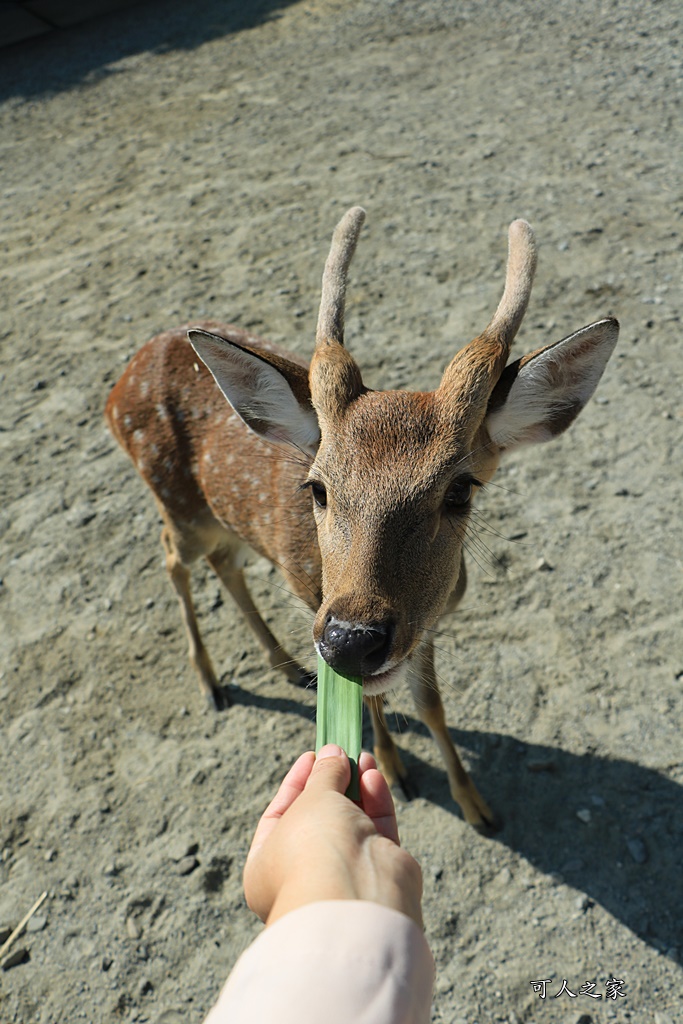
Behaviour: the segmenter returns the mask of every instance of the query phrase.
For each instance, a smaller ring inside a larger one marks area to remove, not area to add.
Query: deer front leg
[[[206,559],[223,583],[244,616],[246,622],[267,654],[269,664],[272,669],[282,671],[293,685],[310,686],[313,678],[296,663],[271,632],[259,613],[247,588],[242,569],[235,565],[234,553],[228,548],[206,556]]]
[[[485,835],[500,829],[501,821],[480,795],[461,763],[446,724],[444,711],[434,669],[433,640],[424,640],[417,651],[414,661],[414,671],[410,677],[411,690],[418,715],[431,732],[445,762],[451,794],[462,811],[465,821]]]
[[[373,743],[375,759],[379,768],[395,796],[409,800],[414,798],[417,794],[417,790],[411,782],[404,766],[397,748],[388,730],[384,713],[383,697],[379,695],[364,698],[370,711],[373,730]]]
[[[230,706],[231,702],[228,696],[219,685],[209,656],[200,635],[190,589],[190,572],[181,560],[168,527],[163,527],[160,539],[165,550],[167,571],[178,598],[188,638],[189,658],[199,677],[200,689],[214,710],[221,710]]]

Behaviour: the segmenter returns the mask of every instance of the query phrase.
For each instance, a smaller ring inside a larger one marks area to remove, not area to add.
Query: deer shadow
[[[603,757],[593,752],[578,754],[556,747],[526,742],[505,733],[450,729],[453,740],[470,767],[474,782],[503,820],[503,828],[489,840],[509,847],[547,875],[558,876],[609,912],[646,943],[661,952],[680,945],[683,914],[683,787],[656,771],[625,759]],[[435,746],[433,762],[428,763],[401,746],[401,755],[420,797],[459,815]],[[314,728],[315,706],[303,704],[299,697],[266,696],[231,686],[232,702],[271,712],[300,715]],[[401,732],[429,736],[428,730],[416,718],[401,715]],[[371,725],[365,715],[363,748],[372,749]]]
[[[647,944],[661,952],[681,946],[681,921],[683,917],[683,787],[656,771],[625,759],[603,757],[593,752],[576,754],[561,748],[526,742],[502,733],[450,729],[453,740],[472,768],[471,775],[481,792],[503,818],[503,828],[490,839],[518,852],[543,873],[559,877],[608,911]],[[420,795],[457,815],[458,809],[451,797],[445,773],[435,760],[434,767],[406,753],[405,762],[420,791]],[[407,717],[404,729],[428,735],[422,723]]]
[[[277,695],[271,696],[241,688],[238,684],[233,683],[228,687],[223,683],[221,689],[229,698],[232,705],[239,705],[255,708],[270,713],[298,715],[311,725],[311,745],[315,736],[315,689],[311,689],[310,704],[303,703],[300,695],[304,690],[292,687],[292,692],[297,695],[291,698]]]

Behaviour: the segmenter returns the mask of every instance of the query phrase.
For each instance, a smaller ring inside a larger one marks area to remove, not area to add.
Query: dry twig
[[[16,939],[21,935],[28,922],[40,907],[47,897],[48,893],[45,890],[39,898],[12,932],[0,949],[0,960],[8,951]]]

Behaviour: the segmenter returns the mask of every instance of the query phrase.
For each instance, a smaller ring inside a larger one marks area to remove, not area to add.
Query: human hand
[[[405,913],[422,928],[421,900],[422,880],[420,867],[409,853],[400,849],[395,811],[390,791],[371,754],[362,753],[359,760],[360,807],[343,795],[350,781],[350,766],[347,755],[336,744],[324,746],[316,757],[311,751],[300,756],[284,779],[277,794],[260,819],[245,866],[244,887],[248,906],[268,925],[290,911],[313,901],[338,899],[369,900]]]

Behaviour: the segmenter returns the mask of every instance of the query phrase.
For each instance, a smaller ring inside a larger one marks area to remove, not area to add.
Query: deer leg
[[[422,643],[415,657],[415,674],[410,677],[411,690],[418,715],[431,732],[445,762],[451,793],[454,799],[461,808],[465,821],[484,834],[499,830],[501,822],[481,796],[462,765],[449,733],[435,673],[433,644],[430,639]]]
[[[247,623],[266,653],[270,667],[283,672],[291,683],[301,686],[310,686],[312,681],[311,676],[295,662],[274,636],[264,621],[255,605],[247,587],[242,569],[235,565],[234,553],[224,549],[205,556],[207,561],[223,583],[244,616]]]
[[[402,762],[399,752],[387,727],[382,695],[365,697],[366,704],[370,709],[373,731],[373,745],[375,758],[378,766],[395,796],[404,799],[412,799],[418,794],[415,786],[411,783],[407,772]]]
[[[166,568],[171,582],[177,594],[188,638],[189,658],[199,677],[200,689],[215,710],[221,710],[229,706],[231,702],[219,685],[209,656],[200,635],[190,589],[190,571],[181,560],[168,527],[162,529],[161,539],[166,555]]]

